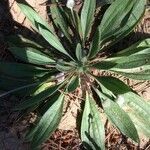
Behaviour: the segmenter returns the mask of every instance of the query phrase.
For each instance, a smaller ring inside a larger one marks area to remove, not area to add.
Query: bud
[[[67,2],[66,6],[70,9],[72,10],[75,4],[75,1],[73,0],[67,0]]]

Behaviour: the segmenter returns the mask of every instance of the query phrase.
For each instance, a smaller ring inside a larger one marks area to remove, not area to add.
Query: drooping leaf
[[[136,142],[139,142],[139,137],[136,129],[135,126],[130,118],[126,112],[122,109],[120,107],[117,103],[110,99],[105,95],[99,91],[97,89],[96,91],[102,101],[102,103],[104,111],[106,114],[108,118],[121,132],[129,137]]]
[[[68,92],[73,92],[79,85],[80,80],[79,76],[73,76],[70,81],[69,80],[68,87],[67,88]]]
[[[33,48],[29,47],[23,47],[25,48],[17,47],[10,47],[9,49],[15,57],[25,62],[39,65],[53,64],[55,61],[45,54]]]
[[[132,31],[139,21],[143,15],[145,11],[146,0],[115,0],[107,10],[106,13],[105,13],[99,28],[101,29],[101,41],[103,41],[105,43],[109,41],[115,42],[123,38]]]
[[[1,62],[0,65],[0,72],[7,75],[14,77],[23,78],[23,77],[30,78],[41,77],[48,73],[49,71],[48,69],[40,68],[42,67],[37,67],[32,65],[17,63],[5,62]]]
[[[63,110],[64,97],[65,96],[61,94],[57,101],[50,107],[42,117],[36,128],[36,132],[35,130],[34,134],[31,144],[32,142],[31,146],[32,148],[36,148],[37,147],[45,141],[56,129],[61,119]]]
[[[83,40],[85,41],[88,36],[88,35],[91,30],[92,25],[94,18],[95,9],[96,5],[96,0],[85,0],[83,6],[81,13],[81,24],[83,36]]]
[[[34,26],[38,31],[46,40],[48,42],[55,48],[59,51],[65,54],[70,57],[70,56],[64,48],[63,46],[56,35],[54,33],[52,28],[50,28],[48,24],[44,21],[43,20],[37,13],[33,8],[26,3],[25,4],[19,1],[17,1],[18,5],[19,6],[21,10],[32,23]]]
[[[69,28],[64,17],[63,18],[63,13],[64,13],[60,7],[57,3],[57,0],[52,0],[51,2],[56,4],[50,6],[51,14],[55,24],[57,27],[58,28],[60,28],[63,33],[71,43],[71,38],[69,32]]]
[[[86,99],[84,109],[82,120],[81,129],[81,138],[84,145],[88,150],[97,150],[101,149],[104,150],[105,148],[105,143],[104,145],[105,137],[105,132],[103,124],[101,120],[99,111],[97,107],[96,108],[96,104],[91,96],[87,93],[86,95]]]

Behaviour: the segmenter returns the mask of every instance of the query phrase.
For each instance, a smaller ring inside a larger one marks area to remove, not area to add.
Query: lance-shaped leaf
[[[32,148],[36,148],[37,147],[45,141],[56,129],[60,122],[62,116],[63,108],[64,99],[64,95],[61,94],[57,101],[48,109],[41,119],[36,128],[36,132],[35,130],[34,134],[31,144],[32,142],[31,146]]]
[[[43,20],[37,13],[33,8],[26,3],[25,4],[20,2],[17,2],[21,10],[32,23],[34,26],[39,32],[46,40],[48,42],[55,48],[59,51],[67,55],[68,56],[70,56],[64,48],[62,44],[60,42],[58,38],[54,33],[52,29],[48,26],[48,24],[43,21]]]
[[[115,0],[107,10],[105,14],[99,27],[101,31],[101,41],[103,41],[105,43],[109,41],[115,42],[123,38],[132,31],[139,21],[143,15],[145,11],[146,0]]]
[[[142,54],[149,54],[150,52],[150,38],[146,39],[142,41],[140,41],[123,50],[120,51],[113,55],[113,57],[110,57],[109,60],[115,60],[119,58],[120,57],[124,56],[128,56]]]
[[[19,59],[25,62],[39,65],[53,64],[55,61],[45,54],[33,48],[29,47],[23,47],[25,48],[17,47],[10,47],[9,49],[14,56]]]
[[[57,3],[57,0],[52,0],[52,4],[53,3],[55,4],[50,6],[51,14],[55,24],[57,27],[58,28],[60,28],[63,33],[71,43],[71,38],[69,32],[69,28],[67,24],[63,15],[64,12]]]
[[[69,82],[67,88],[68,92],[73,92],[75,90],[77,90],[75,89],[79,86],[80,80],[79,76],[73,76]]]
[[[57,91],[59,91],[57,90],[61,87],[61,83],[60,85],[56,85],[48,88],[43,91],[40,93],[39,93],[31,98],[26,100],[22,102],[18,105],[16,105],[18,106],[13,109],[17,110],[20,110],[28,108],[33,106],[38,105],[44,100],[52,95]]]
[[[142,115],[142,117],[138,115],[137,114],[137,113],[132,111],[131,109],[128,113],[130,117],[134,123],[139,133],[142,133],[149,138],[150,138],[150,124],[147,120],[147,117],[143,117]]]
[[[101,36],[100,31],[101,30],[97,29],[95,34],[94,35],[93,40],[91,44],[90,50],[89,57],[92,58],[100,51],[100,42]]]
[[[94,18],[95,9],[96,5],[96,0],[85,0],[84,3],[81,13],[81,24],[83,36],[83,40],[85,41],[88,35],[91,30],[92,25]]]
[[[76,49],[76,56],[79,61],[82,61],[83,56],[81,44],[79,43],[78,42]]]
[[[108,91],[104,92],[103,90],[103,93],[107,94],[108,94],[108,96],[110,91],[114,93],[116,95],[123,94],[131,91],[131,90],[125,83],[118,79],[114,77],[106,76],[103,76],[99,77],[95,77],[97,81],[103,85],[107,90],[110,90],[107,92]]]
[[[0,65],[0,72],[2,73],[10,76],[22,78],[25,77],[31,78],[32,76],[32,78],[35,77],[41,77],[49,72],[49,71],[50,70],[39,67],[34,66],[26,64],[13,63],[5,62],[1,62]]]
[[[39,109],[39,114],[44,115],[55,102],[57,101],[61,94],[62,93],[58,92],[57,93],[53,95],[50,97],[49,98],[47,102],[42,106],[43,107]],[[37,124],[40,120],[42,116],[38,116],[40,117],[36,120],[35,125],[35,126],[31,127],[27,133],[25,137],[25,140],[28,141],[32,141],[34,134],[37,130],[37,125],[36,127]]]
[[[120,106],[121,103],[121,106],[129,115],[136,126],[136,127],[140,134],[141,132],[148,137],[150,137],[150,120],[149,115],[150,117],[150,108],[149,110],[150,106],[148,102],[147,102],[141,97],[136,94],[132,92],[130,92],[123,94],[119,95],[116,101]]]
[[[122,109],[120,107],[118,104],[110,99],[105,95],[98,90],[96,90],[96,91],[98,95],[102,101],[103,108],[105,113],[110,121],[124,134],[129,137],[136,142],[139,142],[139,137],[136,129],[135,126],[130,118],[126,112]]]
[[[150,53],[143,53],[141,54],[127,56],[117,57],[115,59],[115,57],[111,59],[111,58],[106,59],[106,60],[92,65],[92,67],[97,68],[95,69],[108,70],[115,72],[116,72],[130,78],[141,80],[149,80],[150,76]],[[136,75],[137,73],[137,77]]]
[[[24,46],[31,47],[37,49],[44,49],[42,45],[40,44],[42,43],[38,43],[32,39],[27,38],[19,34],[15,35],[11,35],[7,37],[6,36],[6,40],[9,44],[9,46],[13,45],[11,46],[22,47],[26,47]]]
[[[81,138],[84,145],[87,149],[97,150],[101,149],[104,150],[105,148],[105,132],[103,124],[101,120],[99,111],[97,107],[96,108],[96,104],[91,96],[87,93],[86,95],[86,99],[84,109],[82,120],[81,129]]]

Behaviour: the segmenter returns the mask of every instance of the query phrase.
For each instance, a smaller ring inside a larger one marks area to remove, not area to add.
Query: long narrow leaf
[[[60,85],[57,85],[50,87],[40,93],[35,96],[33,96],[33,97],[22,102],[13,109],[17,110],[21,110],[24,109],[37,105],[39,105],[40,101],[41,102],[55,93],[60,87]]]
[[[29,47],[23,47],[25,48],[17,47],[10,47],[9,49],[15,57],[25,62],[39,65],[53,64],[55,61],[45,54],[33,48]]]
[[[136,142],[139,142],[139,137],[136,129],[135,126],[130,118],[126,112],[122,109],[120,107],[118,104],[110,99],[105,95],[98,90],[96,90],[97,93],[102,101],[102,106],[103,104],[104,111],[106,114],[108,118],[121,132],[129,137]]]
[[[102,35],[101,41],[106,41],[103,43],[110,41],[111,39],[114,43],[115,42],[119,39],[123,38],[132,31],[143,15],[145,10],[146,0],[115,0],[108,9],[104,15],[104,16],[100,25],[101,33],[101,37]]]
[[[96,5],[96,0],[85,0],[84,3],[81,14],[81,24],[83,36],[83,40],[85,41],[91,29],[94,18],[94,14]]]
[[[63,108],[64,99],[64,95],[61,94],[57,101],[51,106],[43,116],[38,124],[36,128],[36,132],[35,130],[34,135],[33,137],[31,146],[32,148],[36,148],[46,140],[56,129],[61,119]]]
[[[56,3],[55,4],[50,6],[51,14],[55,24],[57,27],[58,28],[60,28],[63,33],[67,38],[71,43],[71,38],[69,32],[69,28],[64,17],[63,18],[63,13],[64,13],[60,7],[57,3],[57,0],[52,0],[52,3]]]
[[[88,150],[92,149],[93,150],[97,150],[101,149],[104,150],[105,148],[104,142],[105,140],[105,132],[103,124],[100,117],[100,114],[97,107],[96,108],[96,104],[91,96],[87,93],[86,98],[86,100],[83,114],[81,128],[81,138],[84,145]]]
[[[29,77],[27,78],[31,77],[29,78],[41,77],[49,72],[49,71],[50,70],[39,67],[36,67],[31,65],[15,63],[3,62],[1,62],[0,65],[0,72],[7,75],[15,77],[23,78],[24,77]]]
[[[47,41],[48,42],[55,48],[59,51],[67,55],[68,56],[70,56],[64,48],[62,44],[60,42],[58,38],[54,33],[52,29],[48,26],[48,24],[43,21],[43,20],[32,7],[27,4],[27,3],[25,4],[21,2],[17,2],[21,10],[32,23],[34,26],[39,32]]]

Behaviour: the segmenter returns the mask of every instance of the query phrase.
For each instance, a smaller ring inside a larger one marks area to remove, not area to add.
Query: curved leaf
[[[139,21],[143,15],[145,11],[146,0],[115,0],[107,10],[105,14],[99,27],[101,30],[101,41],[103,41],[105,43],[111,40],[113,42],[115,42],[123,38],[132,31]]]
[[[10,47],[9,49],[15,57],[25,62],[34,64],[41,65],[51,64],[55,62],[54,60],[49,57],[45,54],[33,48],[29,47],[23,47],[25,48],[17,47]]]
[[[56,129],[61,119],[63,110],[64,97],[65,96],[61,94],[57,101],[48,109],[41,119],[36,128],[36,132],[35,130],[34,135],[32,139],[31,146],[32,148],[36,148],[37,147],[45,141]]]
[[[81,24],[83,36],[83,40],[85,41],[88,35],[91,30],[92,24],[94,19],[94,15],[96,6],[96,0],[85,0],[83,6],[81,13]]]
[[[84,109],[82,120],[81,129],[81,138],[84,145],[87,149],[91,150],[97,150],[101,149],[104,150],[105,148],[105,132],[103,124],[101,120],[99,111],[97,107],[96,108],[96,104],[91,96],[87,93],[86,96],[86,100],[85,104]]]

